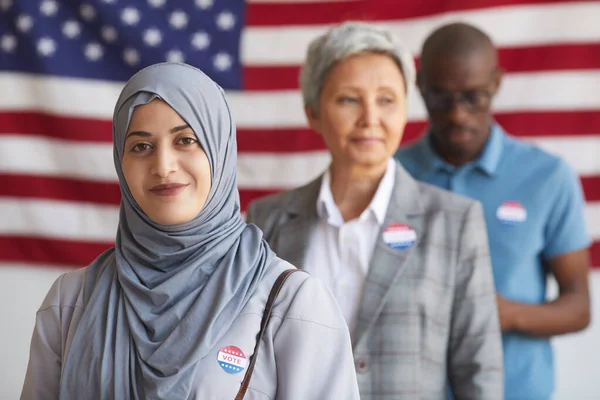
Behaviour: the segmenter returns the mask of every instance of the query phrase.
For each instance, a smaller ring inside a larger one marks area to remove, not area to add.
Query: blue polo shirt
[[[590,243],[584,220],[584,200],[578,177],[565,161],[534,146],[509,137],[498,124],[494,124],[488,141],[480,158],[459,168],[446,163],[434,152],[428,133],[413,144],[398,150],[395,156],[415,179],[479,200],[483,205],[488,232],[494,279],[497,292],[511,300],[527,303],[543,303],[546,297],[547,260],[562,254],[587,247]],[[505,333],[503,337],[505,380],[505,398],[512,400],[550,400],[554,387],[554,369],[550,340],[517,333]]]

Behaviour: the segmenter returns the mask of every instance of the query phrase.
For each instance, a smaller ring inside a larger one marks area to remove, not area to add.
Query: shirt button
[[[364,359],[358,359],[356,362],[356,369],[357,373],[362,374],[364,374],[368,372],[370,368],[370,366],[368,360]]]

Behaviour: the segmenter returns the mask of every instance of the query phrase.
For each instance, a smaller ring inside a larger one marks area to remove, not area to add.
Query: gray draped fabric
[[[115,107],[113,121],[114,160],[122,192],[119,223],[115,247],[100,255],[87,269],[84,291],[84,311],[64,363],[60,399],[154,399],[158,398],[188,399],[193,395],[196,366],[230,327],[231,323],[252,295],[274,258],[258,228],[245,224],[241,217],[236,178],[236,130],[223,90],[200,70],[184,64],[160,63],[146,68],[134,75],[124,88]],[[212,185],[206,204],[197,217],[185,224],[170,226],[156,224],[147,217],[135,202],[124,179],[121,166],[125,137],[134,108],[158,97],[171,106],[193,129],[208,157],[211,169]]]

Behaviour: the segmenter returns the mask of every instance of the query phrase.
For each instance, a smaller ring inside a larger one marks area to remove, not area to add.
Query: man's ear
[[[311,107],[305,104],[304,109],[305,115],[307,119],[307,121],[310,127],[315,131],[319,133],[321,132],[320,127],[320,121],[318,115],[318,113]]]
[[[502,68],[498,67],[497,67],[494,72],[493,79],[493,91],[495,95],[498,91],[499,91],[504,74],[504,70]]]

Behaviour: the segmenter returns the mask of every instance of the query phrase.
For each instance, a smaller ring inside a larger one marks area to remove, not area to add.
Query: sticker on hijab
[[[504,201],[498,208],[496,214],[497,218],[503,223],[509,225],[515,225],[524,222],[527,218],[527,212],[523,205],[517,201]]]
[[[228,346],[221,349],[218,354],[218,362],[222,369],[229,373],[233,374],[238,373],[242,371],[246,368],[248,361],[243,351],[239,348],[235,346]]]
[[[386,227],[383,233],[383,239],[386,244],[390,247],[396,249],[404,249],[408,248],[413,245],[417,237],[415,232],[413,228],[408,225],[400,223],[390,224],[390,225]]]

